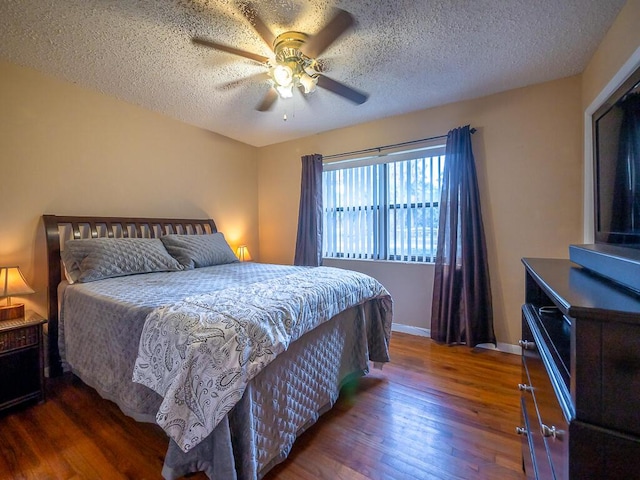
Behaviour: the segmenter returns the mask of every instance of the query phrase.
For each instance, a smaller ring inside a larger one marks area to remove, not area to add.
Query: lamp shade
[[[36,292],[28,285],[18,266],[13,267],[0,267],[0,298],[9,297],[15,295],[32,294]]]
[[[251,261],[251,256],[248,249],[246,245],[240,245],[237,249],[236,255],[241,262],[250,261]]]

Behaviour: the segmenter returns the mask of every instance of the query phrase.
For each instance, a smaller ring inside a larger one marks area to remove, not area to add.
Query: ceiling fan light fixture
[[[294,78],[294,73],[292,69],[288,65],[278,64],[272,70],[272,77],[276,85],[280,87],[287,87],[293,84]]]
[[[299,75],[299,85],[304,89],[304,93],[307,94],[314,92],[316,90],[317,80],[318,82],[317,76],[315,77],[304,72]]]
[[[316,87],[317,79],[316,60],[306,56],[300,51],[300,47],[304,44],[307,39],[307,35],[300,32],[289,31],[282,34],[277,37],[274,44],[275,61],[270,71],[270,75],[275,88],[281,98],[291,98],[293,94],[292,91],[294,86],[301,89],[306,94],[313,92]]]
[[[280,97],[284,99],[293,97],[293,83],[290,83],[290,84],[286,86],[280,85],[276,85],[275,87]]]

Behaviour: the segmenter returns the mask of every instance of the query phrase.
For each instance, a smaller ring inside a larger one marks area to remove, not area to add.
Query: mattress
[[[248,383],[240,400],[213,432],[186,454],[171,440],[162,473],[167,478],[175,478],[191,471],[206,471],[210,478],[260,478],[276,463],[286,458],[295,438],[335,402],[340,386],[348,376],[366,374],[370,357],[378,361],[388,359],[387,347],[390,333],[391,299],[385,297],[361,302],[302,335]],[[152,390],[131,380],[146,319],[158,308],[178,303],[186,298],[275,281],[281,276],[294,274],[309,268],[249,263],[235,263],[178,272],[149,273],[61,287],[60,318],[60,348],[63,364],[104,397],[117,403],[124,413],[142,421],[154,421],[163,398]],[[371,357],[370,347],[376,351]]]
[[[155,417],[161,398],[148,388],[131,382],[133,370],[138,351],[140,337],[146,317],[157,307],[174,304],[191,295],[203,294],[277,278],[285,272],[299,271],[306,267],[290,267],[245,262],[214,266],[177,272],[161,272],[106,279],[93,282],[61,285],[60,304],[59,346],[64,368],[69,369],[106,398],[116,402],[127,415],[142,421],[155,422]]]

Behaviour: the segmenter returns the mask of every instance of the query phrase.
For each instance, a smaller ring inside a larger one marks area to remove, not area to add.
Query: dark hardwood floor
[[[520,440],[514,432],[520,421],[518,384],[520,380],[520,361],[518,356],[488,350],[441,346],[424,338],[394,332],[391,343],[392,362],[345,388],[335,407],[299,438],[288,459],[267,474],[266,480],[321,479],[522,479]],[[162,431],[155,425],[138,423],[123,415],[113,403],[103,400],[90,388],[70,374],[48,382],[47,402],[0,415],[0,479],[159,479],[167,441]],[[189,479],[205,479],[203,473]]]

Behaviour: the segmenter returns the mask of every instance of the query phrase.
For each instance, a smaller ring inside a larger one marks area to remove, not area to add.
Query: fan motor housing
[[[292,61],[297,61],[301,59],[308,59],[308,57],[304,56],[300,51],[301,46],[305,43],[308,37],[305,33],[292,31],[288,31],[277,36],[274,42],[274,51],[276,55],[276,61],[279,63],[286,63]]]

